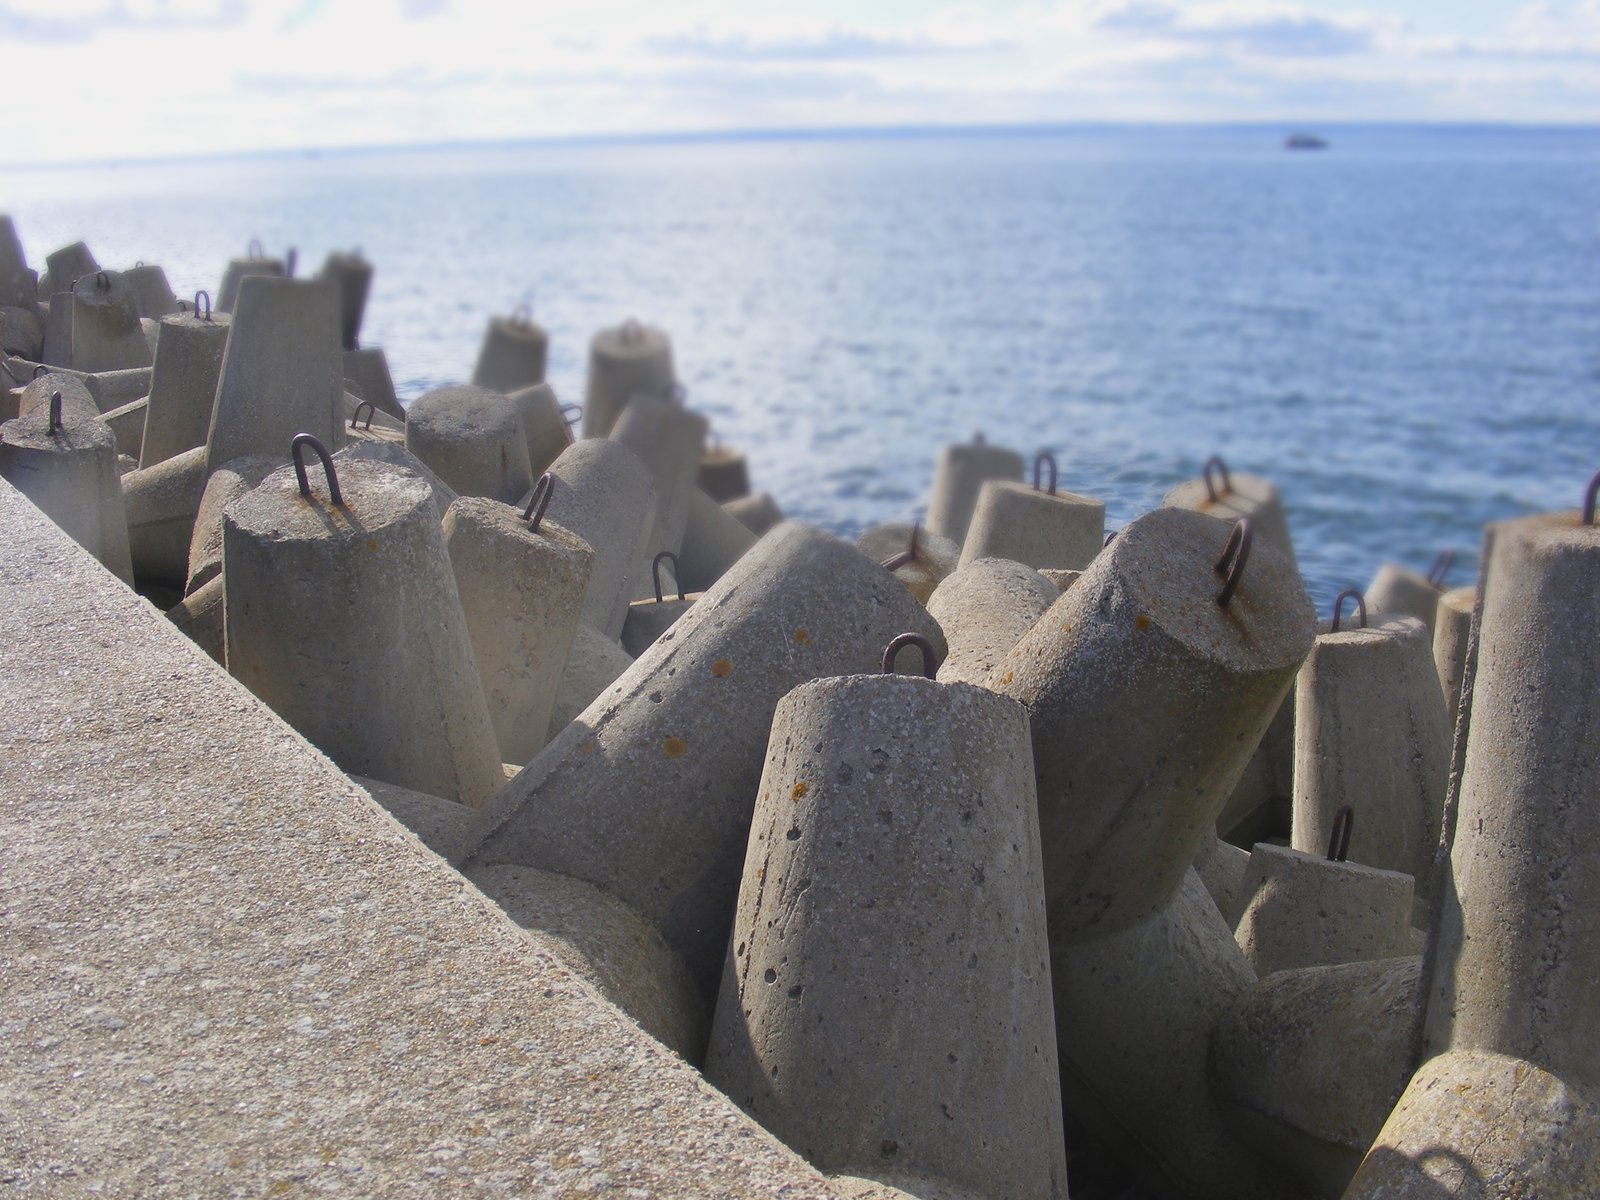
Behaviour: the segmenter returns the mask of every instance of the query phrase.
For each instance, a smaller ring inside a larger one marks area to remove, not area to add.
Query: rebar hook
[[[304,450],[308,445],[318,457],[324,469],[331,504],[341,508],[344,503],[332,459],[323,443],[310,433],[299,433],[294,436],[291,443],[291,455],[301,496],[308,500],[312,498],[303,455]]]
[[[1344,862],[1348,860],[1349,850],[1354,820],[1353,808],[1349,805],[1342,806],[1335,812],[1327,855],[1327,860],[1335,862]]]
[[[660,565],[663,559],[667,559],[671,561],[675,580],[678,575],[678,556],[669,550],[663,550],[653,557],[651,570],[656,602],[663,603],[663,595],[660,577]],[[686,598],[681,582],[678,585],[678,600],[683,602]]]
[[[1033,467],[1033,487],[1036,491],[1040,490],[1041,474],[1041,466],[1048,466],[1049,472],[1049,483],[1047,494],[1054,496],[1057,491],[1058,475],[1057,464],[1053,455],[1047,451],[1041,451],[1036,456]]]
[[[1215,502],[1222,496],[1231,492],[1231,479],[1227,468],[1220,456],[1211,455],[1202,466],[1202,478],[1205,484],[1210,501]],[[1221,475],[1222,490],[1218,491],[1212,480],[1213,469]]]
[[[1225,576],[1224,588],[1216,599],[1219,606],[1228,607],[1240,581],[1249,558],[1253,535],[1253,529],[1249,518],[1241,518],[1231,530],[1222,554],[1215,567],[1216,572]]]
[[[357,405],[350,420],[349,428],[353,430],[358,429],[358,423],[363,407],[369,411],[363,429],[369,431],[376,412],[375,406],[371,401],[361,400]]]
[[[527,507],[524,512],[524,519],[529,521],[532,531],[537,532],[553,495],[555,484],[555,476],[546,470],[536,481]],[[659,595],[659,585],[657,589]]]
[[[1364,597],[1360,591],[1354,588],[1346,588],[1336,595],[1333,605],[1333,609],[1329,633],[1339,633],[1341,622],[1341,610],[1343,602],[1346,598],[1354,598],[1356,603],[1356,613],[1359,624],[1358,628],[1367,628],[1367,614]]]
[[[890,641],[884,651],[881,663],[881,674],[893,674],[896,660],[901,650],[908,646],[915,646],[921,651],[924,677],[931,679],[935,678],[936,668],[934,648],[928,638],[916,632],[907,632],[897,636]]]

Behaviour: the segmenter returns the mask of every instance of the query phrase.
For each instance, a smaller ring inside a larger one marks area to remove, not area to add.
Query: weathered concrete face
[[[283,465],[282,456],[256,455],[228,461],[212,470],[206,480],[194,521],[187,559],[186,593],[193,593],[221,574],[222,566],[223,514],[228,505],[250,490]]]
[[[52,433],[48,404],[42,408],[0,425],[0,477],[4,478],[118,578],[131,585],[133,579],[126,519],[117,465],[115,435],[100,421],[63,406],[62,425]]]
[[[58,392],[62,395],[62,413],[76,420],[93,421],[100,415],[99,407],[81,375],[64,371],[50,371],[33,379],[19,390],[17,416],[27,416],[33,414],[47,414],[54,394]]]
[[[1369,612],[1368,626],[1330,632],[1325,620],[1296,683],[1293,847],[1311,855],[1326,851],[1338,808],[1350,804],[1356,815],[1349,856],[1355,862],[1412,875],[1420,895],[1428,895],[1442,827],[1451,740],[1427,628],[1416,618]]]
[[[1431,636],[1434,627],[1438,602],[1444,590],[1419,573],[1396,564],[1383,564],[1367,588],[1363,598],[1369,612],[1390,614],[1414,617],[1428,627]]]
[[[216,294],[215,309],[219,312],[232,312],[236,308],[245,278],[255,276],[281,278],[285,276],[284,261],[278,258],[249,256],[230,260]]]
[[[677,381],[670,339],[665,331],[630,320],[619,326],[598,331],[591,341],[582,428],[584,438],[606,438],[634,394],[669,395]]]
[[[986,687],[994,667],[1058,598],[1061,592],[1034,569],[1012,560],[986,557],[965,565],[944,579],[927,600],[928,613],[938,622],[947,640],[949,651],[937,674],[940,682],[964,682]]]
[[[783,693],[814,677],[877,669],[884,645],[901,632],[916,631],[943,645],[935,624],[882,569],[839,540],[805,526],[789,524],[761,542],[503,791],[485,816],[489,833],[474,859],[480,863],[514,862],[585,879],[622,900],[653,925],[685,960],[708,998],[715,990],[737,894],[745,841],[774,708]]]
[[[1298,569],[1283,506],[1275,486],[1267,478],[1245,473],[1231,472],[1225,488],[1218,483],[1218,497],[1213,501],[1204,478],[1187,481],[1169,490],[1163,499],[1163,506],[1180,508],[1198,512],[1234,523],[1241,517],[1250,517],[1258,538],[1273,545]]]
[[[312,433],[332,452],[344,444],[345,434],[340,414],[342,397],[342,355],[339,347],[337,296],[330,283],[250,275],[241,284],[219,378],[207,444],[209,464],[217,465],[252,454],[283,455],[296,433]]]
[[[1297,1176],[1320,1196],[1340,1197],[1404,1090],[1411,1075],[1414,1038],[1421,1018],[1420,959],[1406,958],[1277,972],[1255,984],[1217,1026],[1211,1041],[1211,1067],[1220,1108],[1241,1140]]]
[[[70,293],[62,292],[50,297],[43,318],[43,335],[41,349],[41,361],[50,367],[70,368],[72,361],[72,306]]]
[[[134,574],[142,583],[158,583],[184,591],[189,575],[188,567],[196,520],[207,484],[205,447],[197,446],[146,469],[130,472],[121,481]]]
[[[1010,480],[990,480],[983,482],[962,548],[961,566],[988,557],[1008,559],[1036,568],[1084,570],[1100,552],[1104,539],[1104,503],[1091,497],[1063,491],[1052,493]]]
[[[188,594],[166,613],[167,618],[220,666],[226,667],[223,584],[219,574]]]
[[[462,804],[395,785],[355,775],[347,776],[417,837],[424,845],[452,865],[458,864],[471,849],[473,810]]]
[[[231,321],[227,314],[212,314],[209,320],[191,313],[181,313],[162,319],[152,374],[140,458],[140,467],[151,467],[166,459],[207,442]]]
[[[474,386],[509,394],[545,382],[548,332],[531,319],[520,315],[509,318],[497,317],[490,320],[471,381]]]
[[[458,498],[457,493],[424,463],[401,444],[377,440],[359,440],[352,442],[334,456],[336,463],[349,459],[359,459],[390,464],[415,473],[426,481],[432,490],[435,506],[442,521],[451,504]]]
[[[354,351],[358,347],[360,330],[373,275],[373,266],[357,253],[330,252],[320,272],[320,277],[330,280],[334,284],[339,298],[341,341],[344,351]]]
[[[784,517],[774,498],[767,492],[760,492],[753,495],[722,503],[723,510],[738,520],[758,538],[783,521]]]
[[[1225,523],[1177,508],[1162,508],[1131,522],[996,667],[990,686],[1025,703],[1032,721],[1052,944],[1101,935],[1150,917],[1164,905],[1197,854],[1312,643],[1315,616],[1293,564],[1258,539],[1229,605],[1217,603],[1224,579],[1215,568],[1231,532]]]
[[[76,280],[86,275],[93,275],[101,270],[100,264],[84,242],[79,241],[59,248],[46,256],[46,272],[52,294],[68,292]]]
[[[970,525],[982,485],[987,480],[1022,480],[1023,462],[1021,456],[1014,451],[976,441],[945,447],[936,465],[926,520],[927,530],[952,541],[959,551]]]
[[[1440,1055],[1419,1067],[1344,1194],[1344,1200],[1502,1200],[1509,1197],[1558,1198],[1600,1195],[1600,1109],[1592,1092],[1523,1060],[1481,1051],[1459,1051]]]
[[[71,293],[71,366],[88,374],[151,366],[152,356],[140,320],[134,295],[120,272],[101,271],[80,277],[73,285]]]
[[[584,711],[632,665],[634,659],[611,638],[580,621],[559,686],[546,740],[552,740]]]
[[[1433,640],[1433,658],[1446,704],[1447,727],[1453,731],[1456,726],[1462,692],[1476,591],[1474,586],[1455,589],[1441,595],[1438,600]]]
[[[738,912],[714,1022],[706,1076],[772,1131],[823,1169],[868,1177],[884,1171],[987,1195],[1065,1198],[1067,1186],[1027,720],[1019,704],[970,685],[880,675],[816,680],[796,688],[777,705],[746,856]]]
[[[1248,885],[1250,853],[1215,836],[1204,838],[1193,865],[1229,928],[1236,928],[1251,895]]]
[[[507,395],[517,408],[524,426],[532,474],[536,477],[544,472],[573,441],[570,427],[561,412],[561,406],[554,390],[546,381],[511,391]]]
[[[684,615],[690,610],[700,597],[700,593],[684,594],[681,599],[674,595],[667,595],[662,599],[637,600],[630,604],[621,635],[622,649],[635,659],[644,653]]]
[[[959,566],[960,548],[957,542],[912,525],[891,523],[868,528],[858,538],[856,544],[862,553],[880,564],[902,556],[912,549],[913,533],[915,537],[914,555],[894,568],[892,573],[918,602],[926,604],[934,591]]]
[[[140,318],[158,320],[179,311],[179,305],[163,268],[158,265],[147,265],[131,267],[122,273],[125,282],[133,296],[137,313]]]
[[[401,421],[405,420],[405,411],[398,399],[386,355],[381,348],[372,347],[345,351],[343,358],[343,373],[345,380],[356,385],[363,399],[373,404],[377,410]]]
[[[22,306],[0,306],[0,351],[34,361],[42,361],[43,341],[43,324],[36,312]]]
[[[19,308],[33,313],[37,312],[38,295],[37,278],[29,266],[12,220],[8,215],[0,214],[0,305]]]
[[[1236,939],[1256,974],[1263,977],[1277,971],[1403,957],[1411,952],[1412,876],[1260,843],[1251,852],[1245,883],[1246,906],[1236,928]]]
[[[630,449],[644,461],[655,483],[657,503],[655,524],[647,545],[650,554],[680,551],[688,522],[691,499],[709,425],[705,417],[674,402],[645,394],[633,397],[612,427],[610,439]]]
[[[733,501],[750,495],[749,477],[745,454],[730,447],[715,445],[706,449],[701,460],[697,480],[699,489],[717,504]]]
[[[416,400],[408,411],[405,426],[405,448],[422,460],[461,496],[484,496],[510,504],[515,503],[531,489],[533,481],[521,419],[515,405],[502,394],[479,387],[465,386],[434,389]]]
[[[1448,868],[1426,1035],[1431,1050],[1480,1050],[1512,1055],[1550,1071],[1572,1086],[1600,1090],[1600,923],[1600,844],[1594,836],[1600,810],[1600,610],[1600,527],[1580,525],[1575,513],[1556,513],[1496,524],[1486,571],[1471,706],[1471,724],[1460,781],[1459,810]]]
[[[711,586],[755,544],[758,537],[699,487],[691,491],[683,543],[678,555],[678,580],[687,591],[702,591]]]
[[[595,558],[587,543],[545,518],[536,531],[517,509],[483,497],[456,499],[443,519],[443,532],[479,674],[502,761],[525,765],[542,749]]]
[[[284,467],[228,506],[224,515],[223,565],[228,670],[345,770],[478,807],[501,785],[501,765],[433,501],[423,479],[387,465],[357,460],[340,464],[344,506],[330,505],[318,464],[311,463],[312,498],[301,497],[292,468]]]

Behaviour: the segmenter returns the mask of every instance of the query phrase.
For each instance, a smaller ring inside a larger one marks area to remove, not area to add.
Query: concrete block
[[[722,503],[723,510],[738,520],[758,539],[785,519],[774,498],[767,492],[760,492],[753,495]]]
[[[205,448],[198,446],[150,467],[129,473],[121,480],[134,575],[142,583],[159,583],[184,592],[189,575],[190,548],[207,481]]]
[[[405,424],[405,448],[424,462],[461,496],[487,496],[506,503],[515,503],[529,492],[533,483],[521,418],[515,405],[500,393],[477,387],[464,386],[434,389],[411,404]]]
[[[1433,636],[1433,657],[1446,705],[1447,726],[1452,732],[1456,727],[1461,698],[1477,587],[1470,586],[1446,592],[1438,598]]]
[[[120,272],[100,271],[79,278],[73,285],[71,293],[71,343],[70,366],[87,374],[152,366],[152,356],[139,317],[134,296]]]
[[[400,446],[404,445],[404,418],[396,418],[376,408],[355,392],[351,391],[346,380],[342,386],[341,412],[347,438],[351,441],[381,441]]]
[[[341,345],[346,352],[356,351],[359,345],[359,335],[373,275],[373,266],[363,258],[360,250],[350,252],[329,252],[318,277],[332,281],[339,298]]]
[[[46,279],[41,279],[41,284],[47,284],[51,290],[48,295],[70,291],[74,282],[86,275],[94,275],[102,269],[96,258],[84,242],[78,241],[57,249],[46,256]]]
[[[122,272],[123,279],[132,295],[138,317],[158,321],[181,310],[163,268],[158,265],[140,263]]]
[[[0,213],[0,306],[22,308],[36,315],[38,299],[37,278],[28,266],[25,255],[11,217]]]
[[[1272,545],[1298,569],[1286,516],[1276,487],[1265,477],[1239,472],[1230,472],[1219,458],[1213,457],[1204,465],[1201,477],[1181,483],[1168,491],[1163,499],[1163,506],[1180,508],[1202,513],[1233,523],[1243,517],[1249,517],[1258,538]]]
[[[619,326],[598,331],[591,340],[582,429],[584,438],[607,438],[624,408],[636,393],[667,397],[677,384],[670,339],[664,331],[629,319]]]
[[[541,382],[512,391],[507,396],[517,408],[523,423],[532,473],[536,476],[543,473],[573,442],[572,432],[553,389],[548,383]]]
[[[963,682],[986,686],[995,666],[1058,598],[1061,592],[1028,565],[1002,558],[986,558],[967,563],[943,580],[928,599],[927,608],[945,634],[950,649],[937,674],[940,682]]]
[[[458,865],[471,850],[475,833],[474,810],[454,801],[356,775],[349,775],[349,779],[362,789],[433,852],[453,865]]]
[[[398,399],[384,350],[373,347],[345,351],[343,357],[343,372],[345,380],[356,385],[363,399],[373,404],[379,411],[401,421],[405,420],[405,410]]]
[[[282,278],[286,276],[284,259],[266,256],[259,243],[252,241],[246,257],[233,259],[228,263],[216,294],[215,308],[218,312],[231,313],[237,308],[244,278],[255,276]]]
[[[99,419],[111,429],[117,442],[119,458],[128,458],[133,464],[132,469],[138,469],[144,427],[146,422],[148,405],[146,399],[141,398],[100,415]]]
[[[284,464],[280,456],[254,455],[228,461],[212,469],[205,480],[199,504],[195,514],[186,562],[185,594],[192,594],[220,575],[222,566],[223,514],[227,507]]]
[[[714,442],[703,453],[697,478],[698,489],[719,504],[750,496],[748,470],[745,455],[736,449]]]
[[[802,683],[777,704],[745,859],[743,881],[706,1064],[707,1077],[778,1136],[826,1172],[916,1180],[969,1195],[1067,1197],[1067,1182],[1028,724],[1020,704],[971,685],[895,675],[855,676]]]
[[[353,441],[334,456],[336,464],[350,458],[386,463],[413,472],[425,480],[431,487],[435,506],[441,521],[459,495],[424,463],[401,444],[375,440]]]
[[[552,740],[616,682],[635,661],[614,639],[581,622],[578,626],[557,693],[546,740]]]
[[[1104,541],[1104,503],[1098,500],[1071,492],[1048,490],[1007,480],[987,480],[982,484],[962,549],[962,566],[983,558],[1006,558],[1032,567],[1083,570],[1098,556]]]
[[[1235,930],[1251,895],[1248,880],[1251,853],[1214,836],[1204,839],[1193,865],[1227,925]]]
[[[1247,829],[1258,824],[1262,808],[1276,801],[1292,813],[1295,724],[1295,693],[1292,687],[1278,708],[1218,817],[1217,831],[1224,838],[1233,838],[1236,830]],[[1250,836],[1242,845],[1252,845],[1260,837]],[[1289,821],[1286,817],[1282,833],[1287,837]]]
[[[532,319],[531,312],[524,307],[509,317],[491,317],[471,381],[473,385],[507,394],[544,383],[548,348],[548,332]]]
[[[1437,604],[1444,590],[1429,578],[1398,564],[1389,563],[1382,565],[1362,597],[1370,612],[1414,617],[1427,627],[1431,635],[1435,623]]]
[[[151,388],[152,370],[147,367],[81,374],[81,379],[102,413],[107,413],[140,398],[147,396]]]
[[[698,592],[710,587],[755,544],[758,537],[699,487],[691,490],[682,547],[678,555],[677,581],[687,590]]]
[[[44,330],[43,324],[35,311],[19,306],[0,306],[0,349],[5,353],[36,361],[42,358]]]
[[[149,467],[194,447],[207,444],[231,322],[231,317],[202,308],[199,314],[182,312],[162,318],[149,389],[149,399],[140,456],[141,467]]]
[[[635,601],[630,605],[621,636],[621,644],[624,651],[635,659],[644,653],[676,624],[679,619],[687,613],[700,598],[702,593],[686,594],[680,591],[675,597],[669,594],[661,598]]]
[[[207,582],[189,593],[176,605],[167,611],[167,618],[218,664],[225,667],[226,652],[224,614],[224,586],[219,572]]]
[[[648,545],[651,554],[666,550],[675,553],[681,550],[698,469],[710,423],[701,415],[672,400],[641,394],[631,399],[612,427],[610,439],[630,449],[644,461],[654,480],[657,500],[656,517]]]
[[[19,392],[17,399],[17,417],[48,413],[54,396],[58,393],[62,396],[62,413],[75,420],[97,421],[102,412],[81,375],[65,371],[49,371],[33,377]]]
[[[1058,591],[1065,593],[1081,576],[1082,572],[1077,570],[1067,570],[1048,568],[1040,568],[1039,573],[1057,587]]]
[[[856,545],[862,552],[888,569],[919,602],[925,605],[934,591],[959,566],[960,550],[958,543],[913,525],[890,523],[869,528],[858,537]]]
[[[980,433],[971,443],[950,445],[943,450],[936,465],[926,520],[929,533],[949,539],[959,550],[964,540],[974,512],[982,484],[990,479],[1020,481],[1023,477],[1023,459],[1014,451],[985,443]]]
[[[41,352],[41,362],[52,367],[70,368],[72,364],[73,307],[70,293],[63,291],[52,296],[49,301],[41,305],[44,330]]]

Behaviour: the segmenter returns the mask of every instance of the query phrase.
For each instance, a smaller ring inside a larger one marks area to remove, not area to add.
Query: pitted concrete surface
[[[17,1195],[222,1196],[548,1196],[600,1191],[666,1197],[838,1194],[578,979],[545,941],[521,931],[151,609],[84,554],[10,487],[0,484],[0,513],[10,534],[0,555],[0,627],[9,649],[0,659],[0,694],[10,715],[0,737],[0,939],[0,1179]]]

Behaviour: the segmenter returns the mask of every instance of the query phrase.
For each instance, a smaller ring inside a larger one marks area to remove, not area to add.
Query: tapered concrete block
[[[819,679],[796,688],[777,705],[745,861],[743,883],[706,1066],[707,1077],[769,1129],[825,1171],[922,1181],[971,1195],[1066,1197],[1066,1172],[1027,718],[1019,704],[976,687],[894,675]]]
[[[1008,480],[986,480],[980,488],[970,526],[962,546],[962,566],[986,557],[1008,559],[1036,568],[1084,570],[1101,550],[1104,539],[1104,503],[1091,497],[1063,491],[1051,491]]]
[[[492,829],[474,858],[477,863],[517,862],[587,880],[621,900],[654,926],[684,959],[707,997],[714,993],[735,903],[745,841],[774,708],[782,694],[809,678],[875,669],[886,642],[903,631],[921,632],[943,646],[935,623],[875,564],[827,533],[789,524],[761,542],[503,791],[489,815]]]
[[[413,402],[406,417],[405,448],[422,460],[461,496],[483,496],[514,504],[531,489],[533,481],[521,419],[515,405],[502,394],[479,387],[464,386],[435,389]]]
[[[346,770],[478,807],[502,784],[500,760],[431,494],[421,478],[385,464],[357,460],[340,465],[341,504],[332,504],[324,480],[316,477],[310,498],[301,495],[293,469],[285,466],[231,504],[224,513],[223,570],[228,671]],[[256,277],[242,289],[246,300]]]
[[[33,377],[19,392],[17,416],[48,415],[54,396],[59,393],[62,397],[62,411],[64,416],[75,420],[94,421],[100,416],[100,409],[81,375],[63,371],[50,371]]]
[[[339,298],[341,345],[346,352],[355,351],[359,344],[359,335],[373,275],[373,266],[357,251],[351,252],[329,252],[319,275],[333,283]]]
[[[718,504],[745,498],[751,494],[745,454],[733,448],[715,444],[706,449],[702,457],[697,479],[699,489]]]
[[[73,305],[70,293],[63,291],[52,296],[41,306],[44,331],[41,350],[41,362],[52,367],[70,368],[72,364]]]
[[[963,566],[940,583],[927,602],[928,613],[937,620],[947,639],[949,651],[937,674],[940,682],[963,682],[986,686],[995,666],[1057,599],[1061,593],[1033,569],[1013,560],[986,557]]]
[[[527,309],[520,309],[512,317],[491,317],[471,381],[473,385],[509,394],[544,382],[548,349],[548,332],[534,321]]]
[[[470,850],[475,836],[474,810],[456,802],[365,777],[350,774],[351,779],[432,851],[453,865],[458,864]]]
[[[532,473],[536,476],[543,473],[573,441],[571,431],[554,391],[548,383],[541,382],[509,392],[508,397],[516,407],[523,422]]]
[[[479,674],[502,761],[525,765],[542,749],[593,566],[594,553],[584,541],[545,518],[535,526],[520,511],[498,501],[480,497],[462,497],[449,506],[442,528]]]
[[[0,306],[21,308],[37,315],[38,296],[38,278],[29,267],[12,219],[8,215],[0,214]]]
[[[4,353],[35,361],[42,361],[44,325],[36,312],[19,306],[0,306],[0,348]]]
[[[546,740],[552,740],[615,683],[635,660],[612,638],[584,623],[579,623],[558,689]]]
[[[758,537],[698,486],[690,492],[687,521],[682,547],[678,555],[677,581],[688,591],[702,591],[711,586],[755,544]]]
[[[1485,576],[1467,740],[1438,933],[1426,1032],[1429,1049],[1489,1051],[1525,1059],[1574,1087],[1600,1090],[1600,929],[1600,844],[1593,834],[1600,817],[1600,739],[1595,735],[1600,689],[1600,527],[1582,524],[1575,513],[1553,513],[1494,525]]]
[[[406,414],[398,399],[386,357],[382,349],[374,347],[344,351],[343,372],[345,380],[356,385],[363,399],[373,404],[377,410],[403,422]]]
[[[1023,474],[1023,460],[1017,452],[983,442],[981,435],[971,443],[950,445],[941,454],[935,469],[926,523],[929,532],[948,539],[960,549],[972,519],[982,484],[989,480],[1021,481]]]
[[[123,279],[133,297],[137,315],[142,319],[160,320],[179,311],[180,307],[163,268],[158,265],[141,264],[122,272]]]
[[[723,510],[738,520],[758,539],[785,519],[774,498],[767,492],[760,492],[753,495],[722,503]]]
[[[148,404],[145,397],[101,414],[100,418],[112,431],[117,442],[119,458],[126,457],[132,461],[133,469],[137,469],[142,443],[143,430],[146,422]]]
[[[139,317],[134,295],[121,273],[112,270],[83,275],[73,284],[71,294],[72,318],[71,367],[87,374],[151,366],[152,358]]]
[[[665,595],[659,600],[653,597],[630,604],[620,639],[623,650],[635,658],[643,654],[674,626],[681,617],[688,613],[700,597],[702,593]]]
[[[228,506],[282,466],[281,456],[255,455],[232,460],[211,470],[206,479],[194,520],[187,558],[186,594],[192,594],[220,575],[222,567],[223,515]]]
[[[1219,602],[1228,584],[1217,565],[1238,534],[1223,522],[1178,508],[1162,508],[1132,521],[996,667],[990,686],[1025,703],[1032,722],[1053,945],[1123,928],[1158,912],[1192,863],[1312,644],[1315,617],[1296,570],[1270,543],[1255,541],[1242,572],[1236,556],[1229,560],[1236,586],[1226,605]]]
[[[1412,877],[1268,844],[1258,844],[1251,852],[1246,874],[1247,903],[1236,929],[1236,937],[1248,962],[1260,977],[1283,970],[1403,957],[1411,953]]]
[[[1213,836],[1204,839],[1193,865],[1229,928],[1236,928],[1251,895],[1249,880],[1251,853]]]
[[[631,399],[613,426],[610,439],[630,449],[644,461],[654,480],[657,499],[655,524],[648,544],[651,553],[681,550],[698,469],[709,425],[704,417],[672,400],[641,394]]]
[[[189,560],[195,525],[207,483],[205,447],[198,446],[145,469],[134,471],[121,478],[133,572],[142,583],[158,583],[183,591],[189,578]]]
[[[1431,579],[1401,565],[1389,563],[1381,567],[1366,590],[1363,599],[1369,611],[1414,617],[1425,625],[1431,633],[1434,626],[1438,602],[1444,590]]]
[[[41,279],[41,285],[46,286],[50,289],[46,295],[69,292],[75,281],[87,275],[92,276],[101,270],[101,266],[87,245],[82,240],[59,248],[46,256],[46,278]]]
[[[958,568],[960,557],[959,543],[914,525],[891,523],[869,528],[858,537],[856,545],[862,552],[888,569],[920,603],[926,604],[936,588]]]
[[[1218,817],[1217,830],[1223,837],[1234,837],[1237,830],[1254,828],[1259,822],[1262,809],[1272,803],[1283,805],[1292,812],[1295,724],[1295,691],[1291,688],[1279,707]],[[1252,844],[1259,838],[1251,836],[1242,844]],[[1287,820],[1283,833],[1287,835]]]
[[[1446,704],[1447,727],[1453,731],[1456,726],[1464,680],[1472,618],[1477,588],[1469,586],[1448,591],[1438,598],[1433,636],[1433,651],[1434,663]]]
[[[1218,458],[1207,461],[1202,477],[1181,483],[1168,491],[1163,499],[1163,506],[1181,508],[1206,514],[1232,523],[1243,517],[1250,517],[1258,538],[1271,544],[1295,566],[1296,560],[1285,512],[1277,489],[1266,477],[1240,472],[1229,472]]]
[[[1413,876],[1419,895],[1428,895],[1442,826],[1451,737],[1426,627],[1416,618],[1370,613],[1366,627],[1344,625],[1335,633],[1325,620],[1296,683],[1293,848],[1311,854],[1326,852],[1338,809],[1349,804],[1357,813],[1349,854],[1352,861]]]
[[[351,459],[382,462],[413,472],[425,480],[430,486],[436,508],[442,521],[449,508],[458,497],[457,493],[424,463],[401,444],[377,440],[354,440],[335,455],[335,462]]]
[[[188,594],[166,614],[169,620],[220,665],[226,667],[226,653],[224,601],[224,588],[220,573]]]
[[[148,467],[207,442],[232,318],[225,314],[179,313],[162,319],[152,373],[140,458],[140,467]]]
[[[1383,960],[1278,972],[1254,985],[1218,1025],[1212,1037],[1211,1062],[1217,1097],[1228,1123],[1242,1141],[1298,1177],[1315,1195],[1340,1197],[1404,1091],[1411,1074],[1415,1032],[1421,1017],[1420,960],[1414,956]]]
[[[327,282],[303,281],[248,274],[241,283],[223,358],[207,443],[209,464],[217,465],[252,454],[284,454],[295,434],[312,433],[332,452],[344,444],[345,434],[340,416],[342,372],[336,293]]]
[[[664,331],[630,319],[619,326],[600,330],[591,340],[582,429],[584,438],[601,438],[609,436],[622,411],[635,394],[647,394],[662,397],[670,396],[677,381],[670,339]]]
[[[251,242],[247,256],[230,260],[216,294],[216,308],[218,312],[230,313],[234,311],[238,303],[244,279],[253,276],[282,278],[286,275],[284,260],[267,256],[257,242]]]

